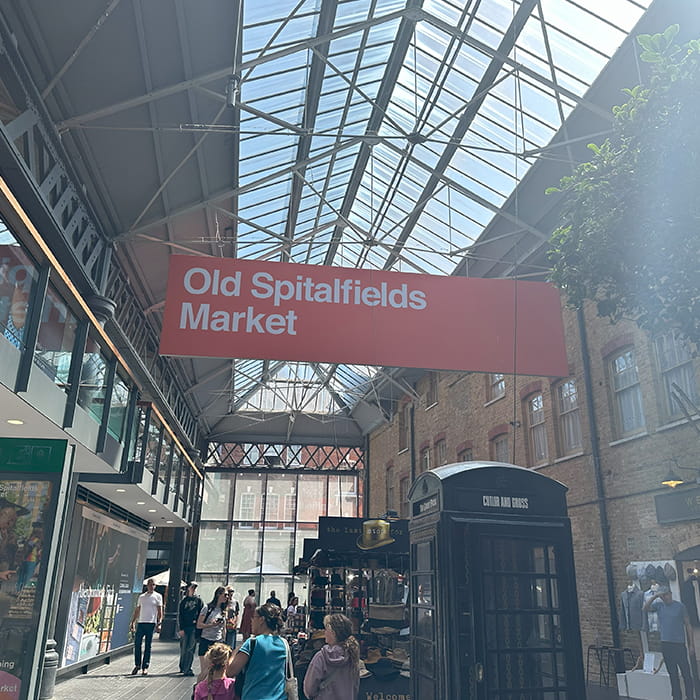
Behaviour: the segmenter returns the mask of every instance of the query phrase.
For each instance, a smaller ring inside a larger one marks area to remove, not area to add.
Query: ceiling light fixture
[[[118,493],[125,493],[126,491],[126,489],[122,488],[117,488],[116,491]]]
[[[155,509],[148,509],[149,514],[150,513],[154,513],[158,511]]]
[[[19,426],[24,424],[24,421],[20,419],[16,419],[12,418],[6,421],[8,424],[13,425]]]
[[[137,501],[136,504],[137,505],[145,505],[145,502],[141,501]]]

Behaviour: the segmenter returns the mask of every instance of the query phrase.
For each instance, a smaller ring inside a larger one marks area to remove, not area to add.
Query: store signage
[[[700,519],[700,488],[688,488],[686,489],[680,489],[665,493],[655,496],[655,503],[658,523],[663,524]]]
[[[528,510],[529,506],[529,501],[528,497],[524,497],[507,495],[482,495],[482,505],[486,508],[494,508],[524,510]]]
[[[435,494],[423,500],[418,502],[415,507],[414,511],[417,515],[421,515],[437,511],[439,504],[438,496]]]
[[[390,521],[382,519],[373,519],[330,517],[320,517],[318,540],[320,548],[340,552],[363,552],[369,554],[376,552],[382,552],[408,554],[409,549],[408,528],[408,520],[400,520]]]
[[[559,293],[550,284],[499,279],[476,279],[270,262],[172,255],[171,259],[160,349],[163,355],[250,358],[509,373],[544,376],[568,375]]]
[[[0,639],[8,643],[0,643],[0,698],[19,700],[36,696],[37,671],[44,648],[48,615],[56,589],[47,587],[48,580],[53,587],[61,519],[58,515],[65,503],[67,440],[0,438]]]

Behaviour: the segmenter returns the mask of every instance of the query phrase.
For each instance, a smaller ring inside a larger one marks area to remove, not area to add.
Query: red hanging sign
[[[477,279],[246,260],[175,255],[171,258],[160,352],[165,355],[265,359],[507,373],[543,376],[564,376],[568,373],[559,292],[548,283],[493,279]]]

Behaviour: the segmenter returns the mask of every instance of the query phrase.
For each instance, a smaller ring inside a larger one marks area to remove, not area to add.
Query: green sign
[[[63,440],[12,438],[0,438],[0,472],[13,472],[60,473],[63,468],[66,454],[67,442]]]
[[[700,488],[683,488],[655,496],[655,502],[657,514],[657,520],[659,524],[663,524],[693,520],[700,520]]]

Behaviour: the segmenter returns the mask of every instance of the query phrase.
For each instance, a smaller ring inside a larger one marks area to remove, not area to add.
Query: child
[[[234,679],[226,676],[227,670],[233,651],[228,645],[218,642],[210,647],[206,653],[206,657],[209,667],[207,678],[195,685],[194,700],[234,700]]]

